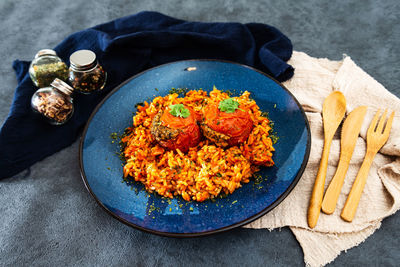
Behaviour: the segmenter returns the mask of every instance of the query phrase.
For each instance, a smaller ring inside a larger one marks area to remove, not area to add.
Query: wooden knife
[[[329,185],[324,196],[322,204],[322,211],[327,214],[331,214],[334,212],[337,202],[349,165],[360,131],[367,110],[367,106],[360,106],[353,110],[348,116],[345,120],[342,127],[341,136],[341,149],[339,163],[336,172]]]

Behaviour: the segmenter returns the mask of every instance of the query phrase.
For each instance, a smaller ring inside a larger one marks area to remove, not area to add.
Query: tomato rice
[[[220,101],[229,97],[226,93],[215,88],[209,94],[202,90],[193,90],[186,93],[185,97],[181,98],[175,93],[162,97],[155,97],[151,103],[146,102],[137,108],[137,111],[133,118],[133,127],[128,128],[128,134],[121,140],[124,145],[123,155],[126,161],[123,169],[124,177],[132,176],[135,181],[142,182],[148,192],[156,192],[162,196],[169,198],[180,195],[185,201],[202,201],[215,198],[221,194],[231,194],[243,184],[248,183],[255,172],[259,171],[260,166],[273,166],[272,152],[275,150],[269,133],[271,129],[269,119],[263,116],[259,108],[254,100],[250,99],[250,93],[246,91],[240,96],[234,98],[250,115],[254,126],[247,140],[239,145],[226,148],[219,147],[207,139],[202,140],[196,147],[190,147],[188,152],[184,153],[178,149],[174,150],[167,150],[158,144],[151,133],[152,121],[156,114],[170,105],[179,104],[184,104],[200,114],[205,105],[214,102]]]

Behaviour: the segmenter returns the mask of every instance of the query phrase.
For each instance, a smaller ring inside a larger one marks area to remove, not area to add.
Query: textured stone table
[[[84,187],[79,174],[78,157],[78,142],[12,178],[0,181],[0,265],[20,266],[25,265],[50,266],[65,265],[198,266],[278,266],[283,265],[304,266],[302,250],[288,228],[278,231],[238,229],[210,237],[190,239],[178,239],[159,237],[130,228],[107,215],[95,202]],[[11,65],[14,58],[30,60],[37,51],[43,48],[53,47],[66,36],[76,31],[123,16],[145,10],[153,10],[184,19],[200,21],[221,21],[260,22],[270,24],[282,30],[292,40],[295,50],[304,51],[312,56],[340,59],[344,53],[352,57],[354,61],[396,95],[400,96],[399,78],[400,74],[400,4],[399,0],[377,1],[349,1],[345,4],[334,1],[291,1],[233,0],[220,3],[216,1],[180,0],[115,1],[111,0],[87,1],[28,1],[0,0],[0,7],[0,49],[0,124],[5,120],[12,100],[16,81]],[[394,266],[400,263],[400,213],[383,221],[381,229],[359,246],[338,257],[332,265],[371,265]]]

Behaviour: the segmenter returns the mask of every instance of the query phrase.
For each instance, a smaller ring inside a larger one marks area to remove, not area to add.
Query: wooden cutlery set
[[[329,185],[324,196],[324,188],[328,162],[329,153],[333,137],[344,117],[346,109],[346,101],[344,95],[338,91],[334,91],[324,100],[322,113],[324,129],[324,147],[319,168],[313,189],[308,210],[308,224],[311,229],[316,226],[321,209],[325,214],[331,214],[334,212],[356,143],[367,110],[367,106],[360,106],[353,110],[347,117],[342,125],[340,158],[336,172]],[[386,122],[387,111],[385,110],[382,117],[379,109],[375,115],[371,123],[367,132],[367,146],[365,158],[356,177],[341,213],[341,218],[346,221],[351,222],[355,215],[361,195],[365,185],[371,165],[376,154],[388,139],[394,116],[393,111]]]

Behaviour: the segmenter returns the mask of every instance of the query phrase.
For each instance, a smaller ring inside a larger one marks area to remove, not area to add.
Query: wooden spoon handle
[[[328,187],[325,193],[322,204],[322,211],[327,214],[332,214],[334,211],[336,207],[337,201],[341,191],[345,176],[349,166],[348,162],[351,161],[346,158],[341,157],[340,161],[339,162],[337,170]]]
[[[319,168],[316,179],[314,185],[310,201],[308,212],[308,224],[310,228],[314,228],[316,225],[319,217],[323,195],[324,188],[328,162],[328,158],[332,140],[330,137],[328,141],[325,139],[323,152]]]
[[[341,218],[346,221],[351,222],[354,217],[365,185],[371,165],[374,157],[376,153],[367,151],[367,153],[360,169],[356,177],[341,214]]]

